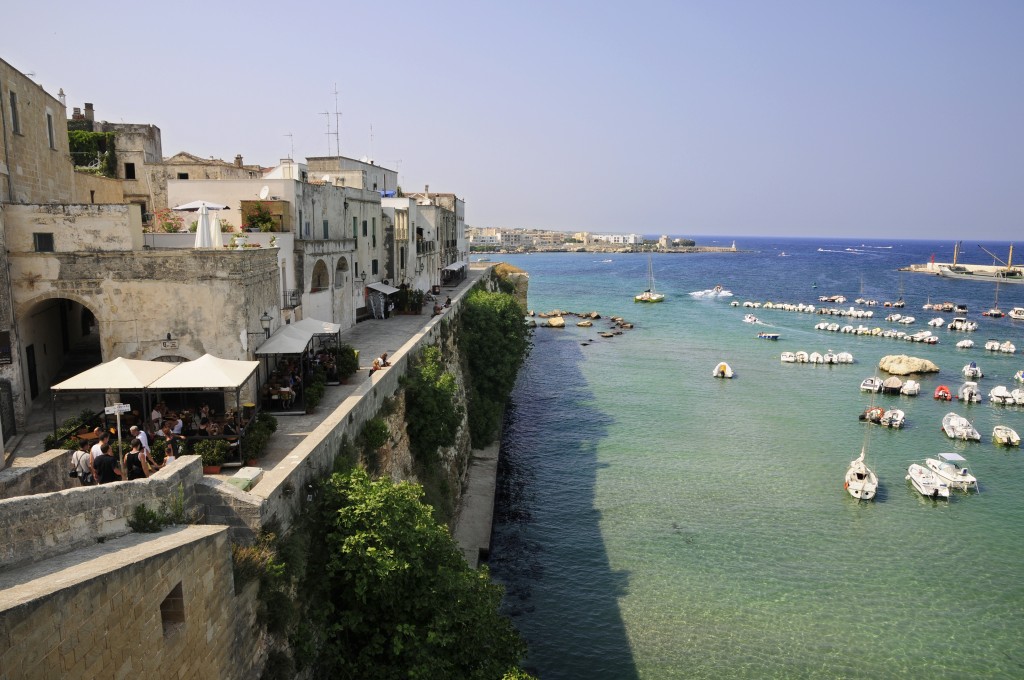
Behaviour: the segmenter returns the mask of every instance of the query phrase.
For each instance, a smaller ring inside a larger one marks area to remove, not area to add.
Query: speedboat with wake
[[[724,289],[721,285],[717,285],[713,288],[700,291],[694,291],[689,293],[692,297],[701,298],[732,297],[733,293],[731,291]]]
[[[908,466],[908,474],[906,479],[910,481],[920,494],[927,497],[936,498],[940,497],[945,498],[949,498],[949,487],[947,483],[941,479],[930,469],[924,466],[915,463]]]

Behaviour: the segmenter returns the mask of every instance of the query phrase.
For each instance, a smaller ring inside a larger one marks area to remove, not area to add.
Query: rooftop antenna
[[[330,156],[331,152],[330,137],[332,133],[330,123],[330,112],[321,112],[320,115],[324,115],[326,119],[327,129],[326,133],[328,144],[328,156]]]
[[[337,84],[335,81],[334,88],[335,110],[334,114],[335,118],[335,139],[337,155],[340,156],[340,119],[341,115],[338,108],[338,93]]]
[[[374,159],[373,153],[373,143],[374,139],[373,130],[373,126],[370,122],[369,131],[369,157],[371,161]]]
[[[290,142],[290,153],[288,157],[290,159],[294,159],[294,145],[293,134],[289,132],[283,135],[284,136],[289,138]]]

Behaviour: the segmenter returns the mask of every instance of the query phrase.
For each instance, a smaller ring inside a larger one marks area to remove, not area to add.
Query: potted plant
[[[409,307],[412,314],[420,314],[421,312],[425,297],[424,291],[420,289],[411,290],[409,297]]]
[[[358,353],[351,345],[343,344],[335,350],[335,360],[336,368],[340,382],[345,382],[347,378],[356,373],[359,369]]]
[[[207,439],[198,442],[194,444],[192,453],[201,457],[203,465],[203,470],[204,474],[219,474],[226,455],[227,444],[222,440]]]

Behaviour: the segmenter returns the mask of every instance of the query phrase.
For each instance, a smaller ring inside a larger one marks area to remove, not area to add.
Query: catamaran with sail
[[[650,254],[648,257],[648,288],[642,293],[634,297],[635,302],[652,303],[656,303],[664,301],[666,295],[656,292],[653,270],[653,262]]]

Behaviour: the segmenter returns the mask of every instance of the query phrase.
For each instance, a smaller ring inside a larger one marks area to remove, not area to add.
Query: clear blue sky
[[[398,169],[403,188],[453,192],[466,199],[469,225],[678,234],[1014,239],[1024,233],[1024,2],[1017,0],[657,2],[342,2],[322,3],[204,2],[71,4],[57,12],[49,2],[16,3],[0,12],[5,29],[1,57],[54,93],[63,87],[70,107],[93,101],[100,119],[158,125],[166,156],[181,151],[272,166],[292,151],[297,159],[336,152],[323,112],[334,112],[337,83],[341,153]]]

